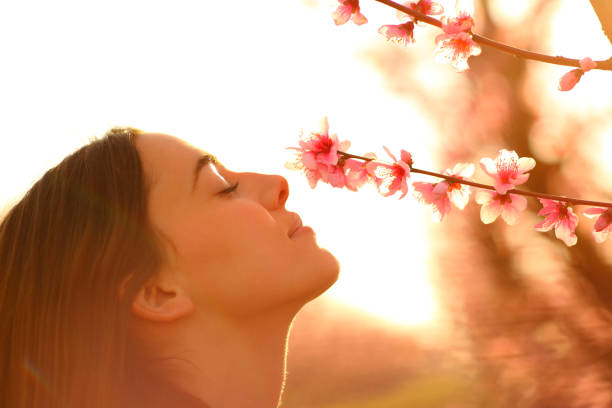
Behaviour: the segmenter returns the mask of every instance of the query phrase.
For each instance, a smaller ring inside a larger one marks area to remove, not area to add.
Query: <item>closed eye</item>
[[[229,187],[224,190],[223,190],[218,194],[228,194],[234,191],[238,188],[239,182],[236,182],[236,183]]]

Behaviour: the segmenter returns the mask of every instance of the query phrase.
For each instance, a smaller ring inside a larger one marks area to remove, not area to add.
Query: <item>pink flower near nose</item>
[[[536,162],[533,158],[527,157],[520,158],[515,152],[502,149],[494,160],[487,158],[480,159],[480,165],[484,172],[494,179],[494,187],[499,194],[504,194],[509,190],[513,189],[517,185],[525,183],[530,176],[526,173],[535,167]]]
[[[564,242],[568,246],[574,246],[577,242],[577,238],[575,231],[578,221],[578,216],[574,214],[573,209],[566,203],[542,198],[538,198],[543,206],[537,215],[546,217],[543,221],[535,225],[535,230],[545,232],[554,228],[556,237]]]
[[[359,0],[338,0],[340,4],[334,12],[332,16],[336,25],[342,25],[346,23],[350,19],[357,25],[361,25],[368,22],[367,18],[360,12]]]
[[[292,170],[303,170],[307,177],[310,185],[313,189],[319,180],[330,183],[335,186],[344,186],[344,181],[340,182],[340,178],[337,167],[338,161],[338,150],[346,151],[350,146],[350,141],[339,142],[336,135],[329,135],[329,126],[327,118],[325,117],[321,120],[319,131],[311,133],[309,136],[305,137],[301,134],[299,143],[300,147],[290,147],[286,149],[297,151],[294,160],[286,163],[285,167]]]
[[[302,161],[306,167],[313,170],[317,168],[318,163],[329,165],[336,165],[338,161],[338,149],[347,150],[351,143],[347,141],[340,143],[336,135],[329,135],[329,124],[326,116],[321,121],[319,131],[313,133],[299,141],[302,154]]]
[[[601,243],[605,241],[612,232],[612,209],[608,208],[594,208],[587,208],[583,213],[586,217],[592,218],[596,217],[597,218],[594,224],[592,233],[594,238],[597,243]]]
[[[375,160],[371,161],[366,164],[366,169],[376,185],[380,194],[386,197],[394,194],[398,191],[402,192],[400,199],[404,197],[408,192],[408,186],[407,181],[410,177],[410,167],[412,164],[412,158],[410,153],[401,149],[401,159],[397,160],[393,154],[384,146],[382,146],[393,160],[392,164],[381,162]]]

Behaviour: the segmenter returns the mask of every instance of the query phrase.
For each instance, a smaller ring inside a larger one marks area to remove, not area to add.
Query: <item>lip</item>
[[[295,220],[290,230],[289,229],[289,234],[288,234],[290,238],[301,228],[302,228],[302,221],[300,217],[296,214],[295,216]]]
[[[296,237],[302,234],[302,233],[306,231],[307,232],[314,233],[314,231],[311,227],[307,226],[300,226],[292,235],[292,237]]]

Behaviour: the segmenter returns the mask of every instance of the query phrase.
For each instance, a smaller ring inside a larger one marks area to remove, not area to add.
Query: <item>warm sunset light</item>
[[[117,125],[174,135],[212,154],[231,171],[283,175],[291,190],[285,207],[313,229],[318,245],[332,253],[341,265],[338,281],[313,302],[315,290],[301,291],[302,303],[283,295],[277,303],[294,313],[282,323],[291,332],[282,356],[287,362],[281,408],[429,408],[556,407],[562,400],[565,408],[612,407],[612,363],[609,358],[612,335],[612,159],[612,45],[593,6],[610,0],[393,0],[413,9],[410,17],[396,13],[403,7],[388,0],[165,1],[111,0],[100,2],[35,0],[6,2],[0,9],[0,113],[3,134],[0,152],[0,215],[7,211],[48,170],[77,148]],[[245,233],[241,217],[223,209],[221,226],[238,225],[225,241],[257,243],[255,260],[196,241],[197,262],[228,252],[228,272],[282,257],[281,267],[259,267],[254,283],[285,283],[295,292],[296,275],[328,287],[336,277],[337,267],[329,253],[312,246],[312,254],[295,245],[290,256],[276,256],[288,247],[264,245]],[[304,173],[284,166],[300,148],[299,137],[317,131],[323,117],[328,118],[329,134],[316,142],[328,148],[322,159],[309,150],[310,171],[322,178],[314,189]],[[258,307],[276,316],[278,309],[254,302],[229,316],[250,329],[259,323],[270,333],[269,320],[253,318]],[[375,153],[378,161],[357,164],[359,176],[371,182],[358,191],[349,191],[348,158]],[[51,384],[33,360],[24,359],[23,369],[35,383]],[[239,300],[256,298],[250,284],[240,293],[237,276],[226,295]],[[350,142],[349,155],[330,153],[331,135]],[[258,352],[269,344],[259,338],[236,347]],[[342,189],[325,183],[330,174],[340,175]],[[560,57],[543,62],[526,51]],[[199,237],[200,223],[183,236]],[[262,177],[284,188],[282,178]],[[402,159],[392,163],[385,149]],[[331,272],[322,278],[310,271]],[[199,201],[190,207],[200,215]],[[612,8],[607,29],[612,33]]]
[[[222,2],[214,5],[215,12],[186,5],[170,8],[148,3],[143,10],[136,3],[107,2],[80,24],[86,35],[73,36],[61,19],[70,16],[60,11],[83,7],[78,3],[40,4],[41,14],[30,22],[36,29],[10,25],[0,28],[22,42],[10,44],[13,50],[41,49],[21,55],[19,62],[3,78],[4,133],[14,139],[3,150],[2,171],[6,176],[0,188],[3,203],[21,192],[46,169],[91,137],[102,133],[114,125],[127,125],[174,134],[216,155],[231,169],[284,174],[290,181],[292,191],[288,206],[316,230],[319,243],[336,253],[342,264],[342,276],[329,295],[394,323],[411,324],[428,322],[435,316],[435,300],[427,275],[428,256],[426,230],[430,215],[412,201],[381,200],[375,193],[349,194],[324,188],[311,191],[304,178],[283,168],[289,157],[286,147],[296,145],[300,131],[314,131],[323,115],[329,116],[332,131],[353,142],[353,148],[384,155],[382,143],[395,150],[409,147],[422,163],[429,157],[436,135],[426,119],[408,102],[392,97],[381,88],[379,75],[356,55],[361,48],[373,44],[388,45],[374,33],[351,27],[339,31],[329,19],[331,1],[311,8],[298,1],[276,3],[274,15],[255,3],[246,3],[238,14]],[[45,73],[34,75],[28,67],[45,64]],[[52,22],[45,17],[44,9],[59,16]],[[141,12],[145,17],[138,26],[132,22]],[[16,4],[13,13],[29,13]],[[379,14],[387,16],[390,12],[380,7]],[[372,107],[383,107],[371,114]]]

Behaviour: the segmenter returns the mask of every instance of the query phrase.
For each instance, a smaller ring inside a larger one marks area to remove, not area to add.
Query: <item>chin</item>
[[[314,265],[315,270],[312,271],[312,276],[316,279],[314,279],[305,303],[314,299],[321,295],[335,283],[338,279],[340,271],[340,265],[336,257],[330,252],[325,249],[321,249],[321,260]]]

